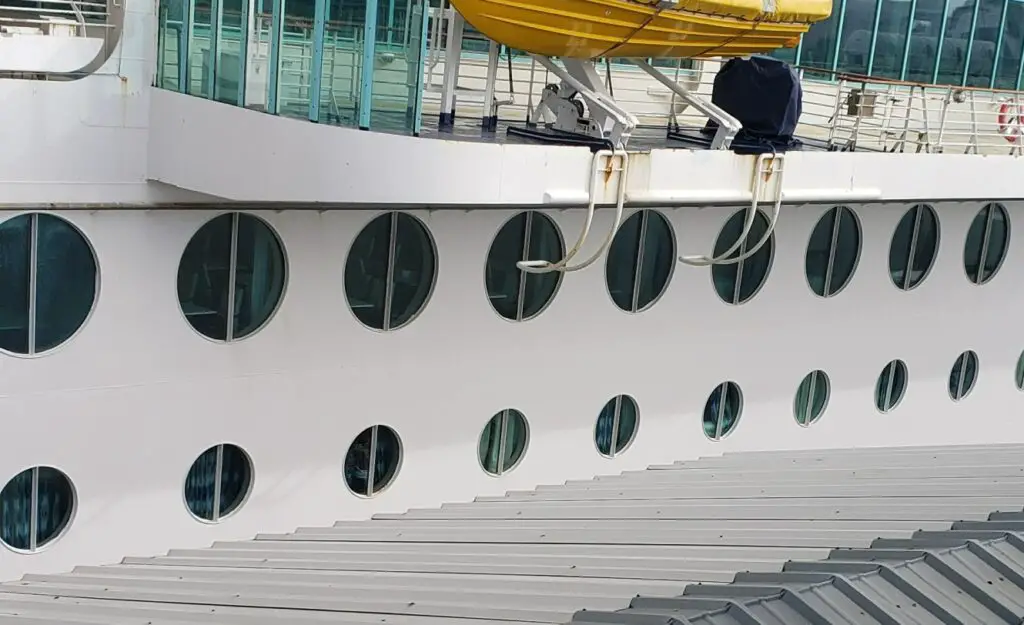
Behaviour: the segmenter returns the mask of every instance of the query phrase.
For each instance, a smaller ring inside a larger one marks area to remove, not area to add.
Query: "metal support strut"
[[[562,80],[560,85],[548,85],[544,91],[533,118],[551,125],[554,130],[574,134],[583,134],[610,142],[615,148],[623,148],[638,123],[637,118],[616,103],[606,89],[593,61],[567,58],[562,59],[562,67],[551,58],[532,54],[535,61]],[[585,120],[582,102],[574,98],[578,94],[586,103],[590,118]]]

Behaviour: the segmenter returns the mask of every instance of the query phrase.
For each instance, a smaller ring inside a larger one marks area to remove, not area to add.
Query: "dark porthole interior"
[[[388,426],[376,425],[363,430],[355,439],[348,449],[344,461],[344,477],[347,485],[352,492],[358,495],[368,497],[374,496],[389,486],[397,476],[400,467],[402,450],[400,440],[396,432]]]
[[[180,259],[177,277],[177,289],[180,307],[188,323],[200,334],[216,341],[235,341],[251,335],[264,326],[281,303],[286,279],[286,264],[283,246],[274,231],[261,218],[238,212],[218,216],[204,224],[189,241]]]
[[[927,276],[937,256],[939,243],[939,221],[934,211],[929,205],[919,204],[909,209],[901,218],[897,225],[890,245],[889,260],[890,276],[894,285],[903,290],[909,290],[920,284]]]
[[[638,426],[638,407],[635,400],[627,395],[620,395],[613,398],[606,403],[599,415],[595,430],[595,440],[599,453],[609,458],[614,457],[624,451],[631,443],[636,433]]]
[[[516,215],[502,226],[491,245],[485,267],[485,282],[488,300],[497,313],[504,318],[513,321],[525,321],[537,315],[553,300],[564,273],[559,271],[538,274],[519,270],[517,262],[527,260],[543,260],[554,263],[562,259],[565,253],[563,240],[557,227],[550,217],[538,211],[526,211]]]
[[[75,505],[75,494],[70,479],[62,472],[54,468],[42,466],[24,470],[9,481],[0,492],[0,541],[12,549],[30,552],[40,549],[60,536],[70,523]]]
[[[908,377],[906,364],[901,360],[893,360],[884,367],[877,380],[875,391],[875,401],[876,407],[880,412],[885,413],[894,409],[903,397],[907,387]]]
[[[736,305],[741,304],[751,299],[766,282],[772,261],[774,249],[774,232],[751,256],[734,263],[712,265],[712,278],[716,292],[724,302]],[[747,210],[742,210],[733,214],[727,221],[716,241],[713,254],[716,258],[722,255],[732,247],[742,235],[747,216]],[[763,239],[770,225],[768,220],[762,212],[758,211],[754,218],[751,228],[739,247],[726,258],[733,259],[745,254]]]
[[[671,227],[667,219],[659,212],[652,210],[640,210],[624,221],[616,233],[607,253],[606,266],[606,280],[610,295],[617,307],[628,312],[640,312],[652,306],[665,291],[669,283],[676,260],[675,243]]]
[[[950,371],[949,384],[949,393],[951,398],[955,401],[961,400],[969,394],[973,388],[977,379],[978,371],[978,355],[973,351],[968,350],[959,355]]]
[[[524,415],[516,409],[505,409],[496,414],[489,420],[482,433],[479,444],[479,459],[485,472],[496,476],[501,475],[515,468],[521,461],[527,447],[529,434],[528,424]]]
[[[390,212],[378,216],[360,231],[350,249],[345,267],[345,291],[349,306],[358,320],[368,327],[379,330],[395,330],[411,322],[425,307],[432,291],[437,269],[437,255],[433,241],[426,227],[419,219],[403,212]]]
[[[91,247],[80,231],[64,219],[50,214],[33,213],[16,216],[0,223],[0,349],[13,353],[27,355],[45,352],[67,341],[85,322],[95,303],[98,287],[98,266]]]
[[[251,488],[253,480],[253,468],[250,458],[241,448],[231,444],[219,444],[208,449],[195,460],[187,474],[185,486],[185,500],[188,508],[197,518],[211,522],[217,522],[238,509],[245,500]]]
[[[805,259],[805,270],[809,285],[814,293],[823,297],[831,297],[843,289],[850,281],[854,273],[859,257],[861,245],[861,236],[859,222],[851,209],[841,206],[830,209],[818,222],[812,232]]]
[[[729,381],[718,385],[709,397],[705,405],[702,418],[703,430],[706,436],[712,440],[719,440],[733,431],[739,419],[742,408],[742,397],[740,389],[736,383]]]
[[[820,370],[815,370],[805,376],[798,387],[794,404],[794,412],[797,423],[802,426],[807,426],[817,421],[822,415],[828,403],[830,395],[830,383],[827,374]]]
[[[981,209],[974,218],[967,234],[964,251],[964,266],[969,280],[976,285],[984,284],[993,278],[1003,263],[1009,247],[1009,218],[1004,207],[996,203],[990,203]]]

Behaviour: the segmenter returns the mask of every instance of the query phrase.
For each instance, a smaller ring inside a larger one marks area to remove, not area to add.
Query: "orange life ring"
[[[1009,143],[1014,144],[1020,142],[1024,133],[1024,105],[1014,102],[1007,101],[1002,103],[999,108],[998,117],[998,128],[999,132]]]

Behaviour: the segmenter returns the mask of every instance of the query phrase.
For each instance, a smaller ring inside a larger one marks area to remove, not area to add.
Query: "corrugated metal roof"
[[[128,558],[120,565],[80,567],[64,575],[33,575],[0,586],[0,623],[139,625],[306,623],[471,624],[552,623],[647,625],[903,623],[1021,624],[1024,611],[1024,449],[1024,445],[748,453],[731,454],[455,504],[279,535],[260,535],[255,540],[217,543],[208,549],[178,550],[154,558]]]

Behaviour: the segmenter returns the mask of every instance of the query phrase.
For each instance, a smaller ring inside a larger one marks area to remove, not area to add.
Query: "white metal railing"
[[[77,36],[81,37],[98,36],[94,30],[108,28],[108,8],[106,0],[41,0],[32,4],[5,0],[0,0],[0,36],[33,35]]]
[[[938,86],[838,74],[826,75],[801,71],[803,90],[803,108],[796,134],[807,142],[834,150],[862,150],[896,152],[1001,154],[1024,155],[1024,93],[1000,90]],[[461,52],[456,91],[456,112],[459,117],[482,117],[497,103],[501,122],[524,123],[547,85],[559,79],[526,56],[503,53],[494,76],[490,105],[486,107],[488,61],[486,53]],[[642,126],[703,127],[708,118],[679,99],[674,93],[634,65],[615,61],[598,65],[617,104],[634,115]],[[446,31],[453,11],[444,5],[432,10],[425,67],[424,116],[440,114],[447,38]],[[695,68],[667,67],[664,62],[659,69],[666,77],[684,85],[690,92],[710,100],[714,78],[721,63],[717,60],[698,61]]]

